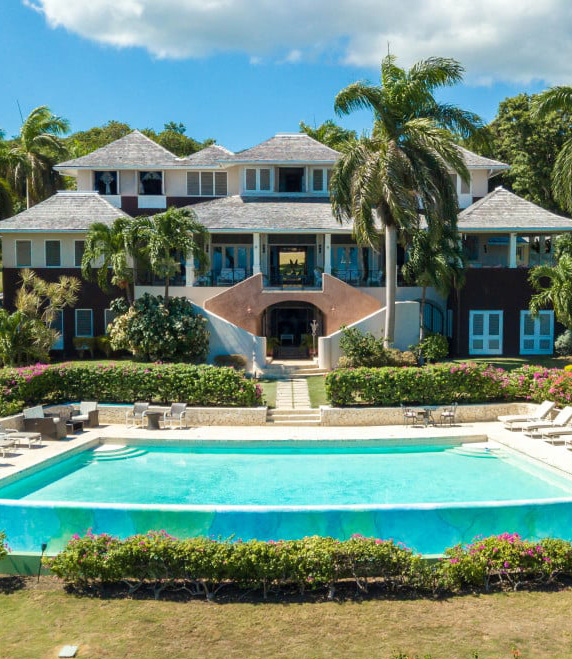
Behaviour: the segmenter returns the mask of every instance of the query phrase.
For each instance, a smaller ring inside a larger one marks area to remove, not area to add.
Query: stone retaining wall
[[[266,421],[267,407],[245,408],[213,407],[189,407],[186,412],[186,422],[188,426],[249,426],[264,425]],[[99,407],[99,419],[101,424],[125,424],[125,414],[130,408],[126,406],[118,406],[107,405]],[[167,407],[152,406],[153,410],[167,411]]]
[[[328,406],[320,406],[322,426],[370,426],[403,425],[403,414],[401,407],[365,407],[361,408],[357,407],[336,408]],[[528,414],[538,406],[534,404],[523,402],[514,402],[512,403],[498,403],[461,405],[457,406],[456,422],[461,423],[496,421],[499,415]],[[435,420],[439,422],[439,408],[434,413]]]

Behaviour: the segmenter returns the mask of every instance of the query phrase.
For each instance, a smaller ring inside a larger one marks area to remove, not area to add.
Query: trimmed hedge
[[[15,413],[25,405],[66,402],[76,400],[97,400],[101,402],[132,402],[138,400],[146,400],[154,403],[185,402],[192,406],[213,406],[248,407],[261,405],[263,401],[260,387],[233,369],[203,365],[177,364],[160,364],[146,365],[128,362],[113,364],[85,364],[37,365],[25,368],[0,370],[0,413]]]
[[[306,589],[327,588],[332,597],[336,583],[342,580],[353,580],[361,591],[367,589],[367,579],[380,580],[392,587],[406,587],[427,592],[473,590],[489,590],[493,587],[510,587],[515,590],[523,584],[547,584],[558,578],[572,576],[572,543],[550,538],[537,542],[525,541],[517,534],[505,534],[477,539],[469,545],[458,545],[446,551],[443,560],[430,563],[400,543],[357,535],[346,541],[317,536],[288,541],[217,541],[206,537],[178,539],[163,531],[151,531],[122,540],[106,534],[75,536],[61,553],[44,561],[54,574],[69,584],[82,588],[124,582],[133,591],[143,586],[153,588],[157,597],[165,588],[184,586],[193,593],[211,597],[224,585],[261,589],[265,596],[269,588],[296,587],[303,593]]]
[[[570,404],[572,399],[572,373],[559,369],[549,369],[538,366],[526,366],[508,372],[485,364],[470,362],[461,364],[450,363],[411,368],[372,368],[338,369],[328,374],[325,383],[326,393],[331,404],[338,407],[359,405],[380,406],[396,406],[400,404],[449,404],[456,401],[460,403],[482,403],[494,401],[513,401],[520,400],[539,402],[546,399],[553,400],[560,405]]]

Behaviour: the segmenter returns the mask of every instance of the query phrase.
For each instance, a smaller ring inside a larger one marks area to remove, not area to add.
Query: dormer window
[[[163,173],[160,171],[140,171],[139,176],[138,195],[163,195]]]
[[[118,195],[118,184],[117,186],[118,176],[116,171],[94,171],[94,190],[103,195]]]
[[[304,176],[304,167],[281,167],[278,169],[279,181],[278,191],[282,193],[299,193],[305,191]]]
[[[329,192],[332,170],[331,168],[314,168],[312,171],[312,192],[323,193],[327,194]]]
[[[244,188],[247,192],[266,191],[271,191],[271,170],[268,168],[245,168],[245,173]]]

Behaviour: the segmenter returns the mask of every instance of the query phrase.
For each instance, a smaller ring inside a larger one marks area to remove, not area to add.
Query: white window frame
[[[470,172],[469,185],[469,192],[462,192],[461,189],[463,181],[458,173],[454,172],[450,172],[451,177],[454,175],[456,178],[455,188],[458,198],[462,195],[468,195],[472,196],[473,192],[473,178]]]
[[[310,186],[309,191],[313,194],[323,194],[329,192],[328,181],[328,171],[332,172],[332,167],[312,167],[310,174]],[[319,191],[314,189],[314,172],[321,169],[323,178],[322,181],[322,187]]]
[[[98,192],[95,188],[95,172],[114,172],[116,175],[116,190],[117,190],[115,195],[101,195],[107,197],[113,197],[120,196],[120,174],[119,170],[105,169],[97,169],[91,171],[91,187],[94,192]]]
[[[51,350],[64,350],[64,321],[65,319],[63,310],[58,310],[54,313],[61,315],[61,331],[60,335],[54,342],[51,347]],[[56,329],[52,324],[51,328]]]
[[[503,355],[503,328],[504,312],[501,310],[469,310],[469,355]],[[487,343],[490,338],[488,332],[489,317],[492,315],[499,315],[499,349],[492,349],[488,347]],[[485,317],[483,327],[487,332],[482,335],[484,345],[482,349],[475,349],[473,346],[473,340],[482,336],[480,335],[473,335],[473,318],[475,314],[484,314]]]
[[[84,243],[84,251],[85,249],[85,239],[81,240],[74,240],[74,267],[79,268],[81,268],[81,263],[78,265],[76,261],[76,244],[79,243]]]
[[[93,309],[75,309],[74,320],[75,320],[74,333],[75,336],[81,338],[93,338]],[[90,314],[91,324],[91,334],[81,334],[81,335],[77,333],[78,329],[78,312],[82,312],[87,310]]]
[[[199,192],[197,196],[212,198],[213,197],[223,197],[228,196],[228,172],[225,170],[222,171],[218,170],[188,170],[186,173],[186,196],[196,196],[189,194],[188,189],[188,174],[192,172],[198,174]],[[202,185],[202,177],[203,173],[208,173],[212,174],[213,182],[213,195],[203,194]],[[216,194],[216,174],[223,174],[226,178],[226,194]]]
[[[520,341],[519,346],[521,355],[552,355],[554,348],[554,312],[551,310],[540,311],[538,316],[547,315],[550,319],[550,335],[540,335],[538,331],[540,327],[539,317],[534,319],[535,334],[531,336],[529,335],[524,335],[525,321],[526,316],[531,314],[528,310],[521,310],[520,315],[520,329],[519,327]],[[550,349],[541,349],[539,345],[540,340],[550,338]],[[531,338],[534,342],[534,346],[531,350],[524,347],[524,341]]]
[[[165,196],[165,171],[156,169],[148,168],[150,169],[144,169],[136,170],[136,181],[137,197],[150,197]],[[158,195],[154,195],[142,193],[139,190],[140,178],[142,172],[157,172],[161,173],[161,193]]]
[[[23,239],[17,239],[14,243],[15,257],[15,261],[16,267],[23,268],[32,267],[33,259],[33,247],[32,240]],[[20,264],[18,261],[18,243],[29,243],[30,247],[30,264]]]
[[[44,242],[44,263],[46,268],[62,268],[62,247],[61,240],[55,239],[45,239]],[[48,265],[47,258],[47,242],[55,242],[59,243],[59,265]]]
[[[243,190],[244,194],[254,194],[262,192],[268,194],[274,192],[275,182],[275,168],[270,166],[266,167],[249,166],[245,166],[243,170],[243,175],[242,179],[243,183]],[[247,189],[246,184],[246,172],[251,169],[254,169],[256,173],[256,189]],[[261,170],[269,170],[269,189],[260,189],[260,174]]]

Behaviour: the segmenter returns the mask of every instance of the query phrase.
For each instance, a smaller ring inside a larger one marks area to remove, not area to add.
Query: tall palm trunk
[[[387,347],[394,342],[395,330],[395,304],[397,281],[397,230],[395,226],[391,224],[385,224],[385,253],[386,287],[386,317],[384,337],[384,341]]]

